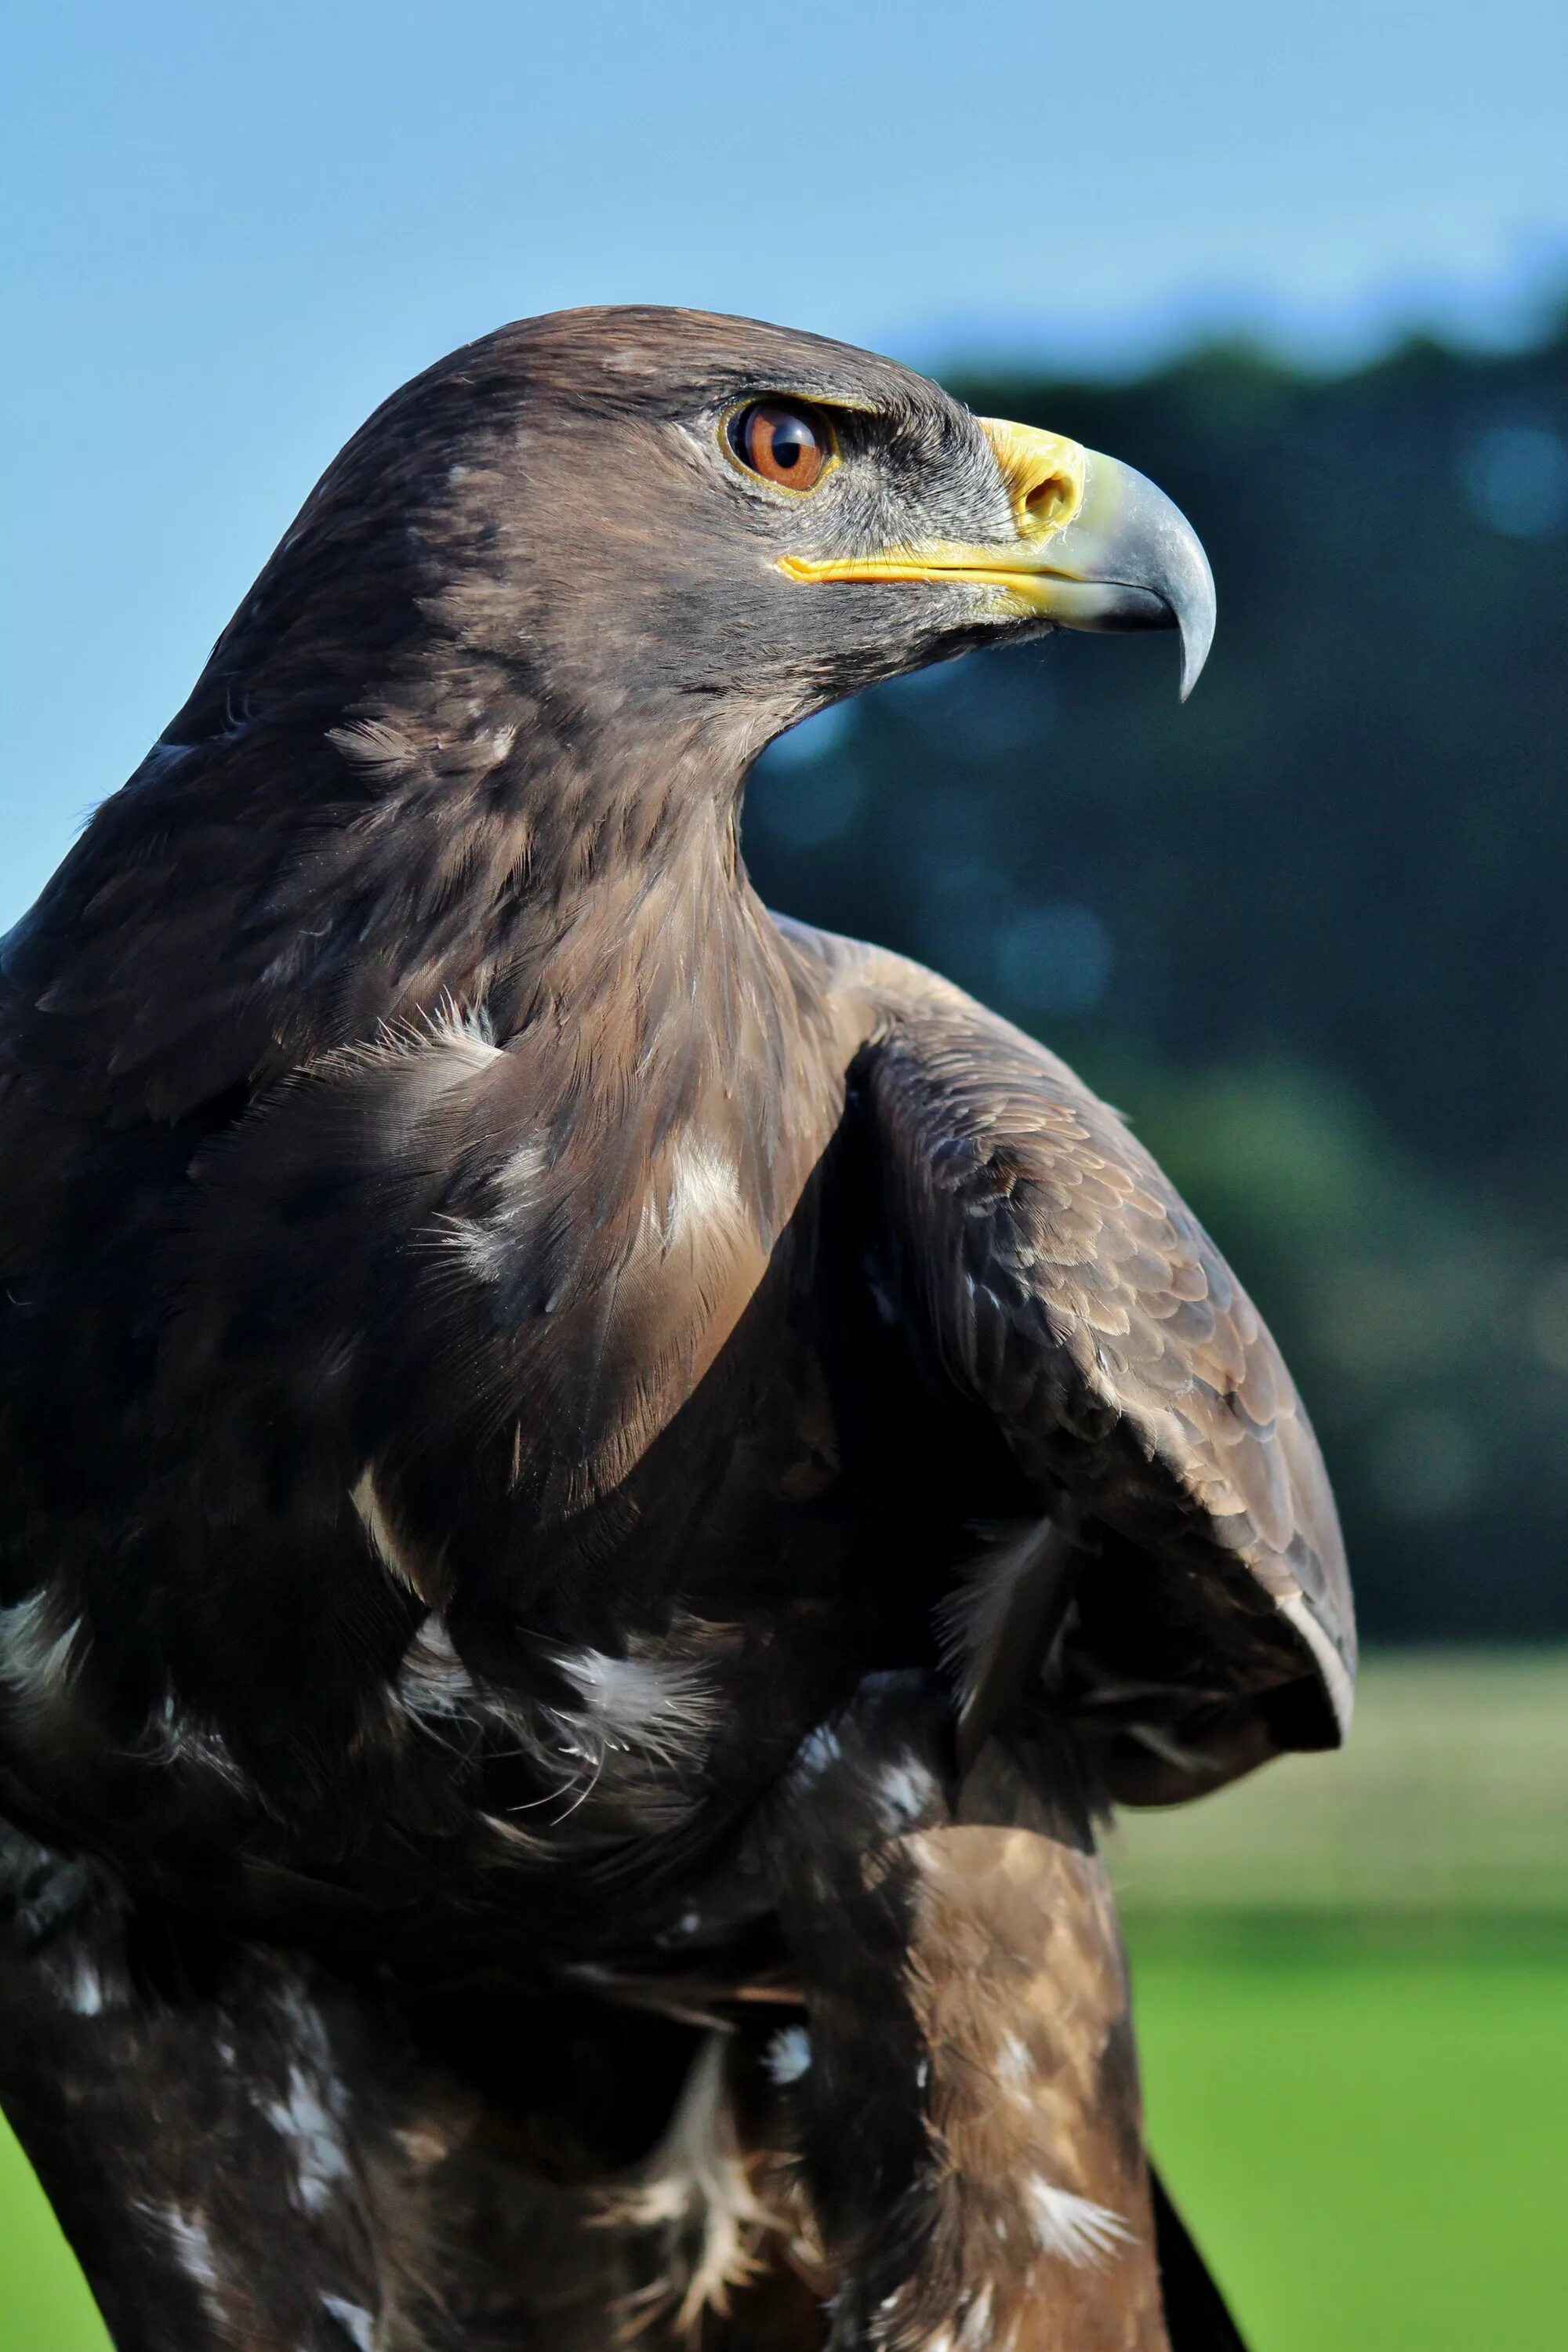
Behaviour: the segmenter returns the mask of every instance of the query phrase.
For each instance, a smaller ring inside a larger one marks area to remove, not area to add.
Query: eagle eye
[[[774,400],[756,401],[735,414],[727,423],[727,436],[733,454],[746,468],[769,482],[800,492],[811,490],[820,478],[833,452],[830,432],[825,422],[803,404]]]

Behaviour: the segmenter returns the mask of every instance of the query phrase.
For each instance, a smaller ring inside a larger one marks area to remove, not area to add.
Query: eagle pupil
[[[790,419],[773,427],[772,453],[775,463],[785,468],[793,468],[799,463],[810,446],[809,429],[800,419]]]

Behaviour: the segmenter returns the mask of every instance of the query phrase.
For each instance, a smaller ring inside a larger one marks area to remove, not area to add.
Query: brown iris
[[[819,479],[832,452],[827,427],[805,406],[780,401],[762,401],[741,411],[730,421],[728,431],[731,446],[741,462],[763,479],[797,491],[810,490]]]

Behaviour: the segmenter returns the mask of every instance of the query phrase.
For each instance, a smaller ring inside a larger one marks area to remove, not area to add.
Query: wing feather
[[[880,1208],[879,1278],[918,1348],[966,1399],[994,1417],[1048,1512],[1065,1518],[1100,1559],[1081,1583],[1076,1638],[1100,1658],[1102,1682],[1166,1680],[1173,1696],[1163,1744],[1201,1748],[1223,1774],[1283,1747],[1335,1745],[1348,1724],[1356,1653],[1350,1587],[1331,1488],[1310,1423],[1268,1328],[1213,1243],[1123,1121],[1045,1048],[942,980],[902,959],[789,926],[789,934],[857,1010],[866,1035],[854,1074],[870,1133]],[[1162,1779],[1154,1794],[1191,1793]]]

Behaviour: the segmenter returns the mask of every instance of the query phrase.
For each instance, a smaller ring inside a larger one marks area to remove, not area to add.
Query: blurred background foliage
[[[772,904],[929,961],[1048,1042],[1124,1110],[1218,1238],[1284,1344],[1325,1445],[1341,1499],[1366,1633],[1386,1640],[1506,1639],[1568,1634],[1568,321],[1535,349],[1485,356],[1417,341],[1353,374],[1310,375],[1242,345],[1205,350],[1138,383],[944,378],[979,410],[1061,428],[1144,468],[1189,512],[1211,553],[1221,595],[1216,649],[1191,703],[1178,707],[1171,641],[1065,638],[930,669],[805,723],[766,754],[748,793],[746,856]]]

